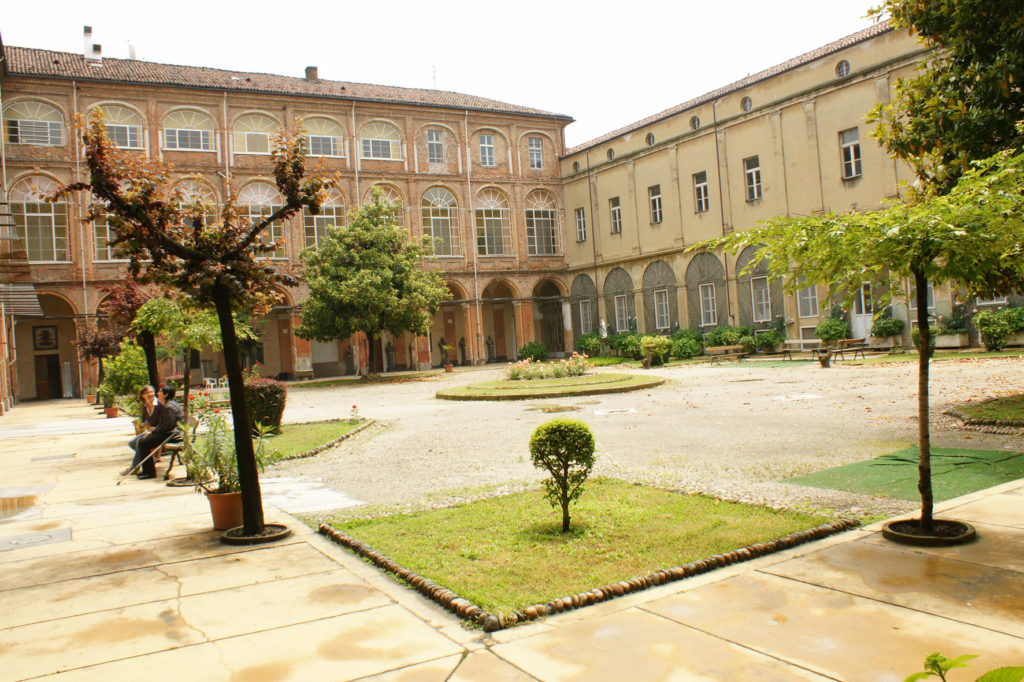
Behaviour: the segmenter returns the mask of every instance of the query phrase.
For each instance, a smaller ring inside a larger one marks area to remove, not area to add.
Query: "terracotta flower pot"
[[[92,405],[96,403],[97,401],[97,397],[94,393],[90,393],[85,396],[87,403],[87,404]]]
[[[230,493],[206,493],[210,506],[214,530],[227,530],[243,524],[242,500],[240,491]]]
[[[103,409],[107,418],[117,418],[119,409],[116,405],[112,407],[107,407]]]
[[[453,370],[453,365],[451,364],[446,364],[444,367],[445,371],[448,372],[452,372]]]

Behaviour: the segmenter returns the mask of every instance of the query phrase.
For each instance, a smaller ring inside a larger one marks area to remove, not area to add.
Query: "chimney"
[[[84,40],[84,57],[87,64],[94,66],[102,66],[101,44],[92,43],[92,27],[85,25],[83,38]]]
[[[307,66],[305,69],[305,79],[310,82],[318,82],[318,66]]]
[[[84,26],[84,35],[83,40],[84,44],[83,49],[83,57],[88,60],[91,56],[93,35],[92,34],[92,26]]]

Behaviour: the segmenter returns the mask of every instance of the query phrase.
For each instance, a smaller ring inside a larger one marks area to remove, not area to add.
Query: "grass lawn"
[[[857,493],[887,496],[898,499],[914,501],[921,499],[917,489],[918,473],[918,450],[916,446],[868,460],[788,479],[786,482],[813,487],[834,489]],[[1024,477],[1024,452],[940,448],[932,447],[931,458],[933,497],[937,502]]]
[[[977,419],[1008,420],[1024,421],[1024,395],[1018,394],[987,400],[983,402],[958,406],[958,411]]]
[[[363,422],[354,422],[347,420],[329,421],[296,424],[283,424],[281,433],[268,438],[266,442],[266,448],[272,462],[287,457],[302,454],[334,440],[358,427]]]
[[[938,361],[964,359],[993,358],[1006,358],[1019,357],[1022,353],[1022,349],[1015,349],[998,352],[978,351],[936,351],[932,357],[932,361]],[[894,362],[911,362],[918,363],[920,354],[915,350],[910,350],[903,353],[874,355],[865,359],[839,361],[844,363],[851,362],[872,364]]]
[[[372,378],[349,376],[329,379],[292,382],[288,384],[289,390],[315,389],[342,385],[351,386],[356,386],[374,383],[382,383],[412,381],[444,375],[444,370],[430,370],[428,371],[406,372],[398,374],[382,374]]]
[[[502,379],[472,384],[436,392],[436,396],[443,399],[462,400],[509,400],[545,397],[561,397],[594,394],[622,392],[652,387],[665,382],[661,377],[611,373],[600,373],[574,377],[525,380],[514,380]]]
[[[824,518],[679,494],[598,477],[587,483],[582,499],[571,507],[572,531],[561,533],[561,511],[553,509],[540,491],[530,491],[444,509],[359,520],[330,519],[326,522],[380,551],[398,563],[450,589],[491,613],[506,612],[584,591],[759,542],[767,541],[826,522]]]

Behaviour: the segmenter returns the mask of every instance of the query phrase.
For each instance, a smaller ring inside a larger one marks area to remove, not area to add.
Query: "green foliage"
[[[850,328],[848,323],[844,320],[833,318],[829,318],[819,323],[815,329],[815,333],[818,338],[825,341],[835,341],[849,337]]]
[[[623,356],[635,359],[641,359],[643,356],[641,345],[641,334],[631,331],[627,331],[618,334],[610,335],[608,340],[611,348]]]
[[[662,364],[668,356],[671,350],[672,344],[672,338],[665,336],[646,335],[641,337],[641,351],[644,356],[656,364]]]
[[[753,335],[744,335],[739,338],[738,345],[742,346],[744,353],[754,353],[757,347],[757,343]]]
[[[971,317],[965,305],[961,303],[957,303],[953,307],[951,314],[948,316],[938,316],[940,334],[959,334],[968,332],[968,327]]]
[[[116,396],[136,396],[140,388],[148,383],[149,379],[144,351],[140,346],[124,340],[120,347],[120,353],[116,356],[105,361],[105,376],[99,388],[100,393],[105,405],[111,406]]]
[[[870,332],[872,336],[881,338],[901,335],[905,327],[904,320],[887,315],[877,318],[874,322]]]
[[[442,300],[451,295],[438,271],[422,268],[423,248],[410,240],[409,233],[397,224],[398,206],[385,200],[380,188],[375,187],[371,201],[354,213],[348,227],[330,226],[318,248],[303,250],[304,276],[311,293],[301,307],[301,324],[295,331],[302,338],[326,342],[362,331],[370,339],[378,339],[385,330],[397,337],[406,331],[425,336]],[[372,360],[376,344],[371,342],[369,346]]]
[[[744,334],[741,329],[730,326],[720,326],[705,335],[704,342],[705,347],[710,346],[720,346],[737,345]]]
[[[536,341],[530,341],[521,348],[519,350],[519,356],[525,359],[529,359],[535,362],[540,362],[546,359],[548,353],[546,347],[542,344]]]
[[[756,344],[759,349],[766,353],[773,352],[776,348],[786,338],[775,331],[769,331],[757,335],[756,340]]]
[[[1024,332],[1024,308],[1019,307],[1007,308],[1003,310],[998,314],[1006,321],[1011,333],[1019,333]]]
[[[567,532],[570,528],[569,504],[580,497],[583,491],[583,485],[593,468],[595,444],[593,434],[587,424],[578,420],[559,418],[538,426],[532,434],[529,445],[533,466],[546,470],[552,476],[544,481],[546,496],[552,506],[560,506],[562,510],[562,531]]]
[[[916,682],[935,676],[946,682],[949,671],[956,668],[968,668],[967,662],[979,656],[975,655],[964,655],[950,659],[937,652],[932,652],[926,657],[924,663],[925,670],[905,677],[904,682]],[[1012,666],[994,669],[987,672],[977,679],[977,682],[1021,682],[1024,678],[1024,666]]]
[[[222,414],[209,410],[200,417],[203,433],[197,436],[195,431],[186,433],[184,440],[184,454],[188,471],[191,478],[199,484],[195,490],[213,493],[226,493],[241,491],[233,431]],[[270,432],[257,423],[256,429],[257,437],[254,443],[255,464],[261,473],[269,462],[265,447],[265,437]]]
[[[686,337],[683,337],[672,340],[671,353],[671,357],[677,359],[689,359],[701,354],[703,349],[701,343],[693,338]]]
[[[974,315],[974,323],[979,332],[981,339],[987,350],[992,351],[999,351],[1005,348],[1007,339],[1011,333],[1011,327],[1005,316],[996,311],[986,310],[981,310]]]
[[[574,352],[570,358],[547,363],[535,362],[530,358],[526,358],[517,362],[508,364],[504,371],[506,378],[510,380],[528,380],[571,377],[584,376],[593,366],[588,361],[587,356]]]
[[[935,351],[936,341],[939,331],[937,327],[933,326],[929,326],[929,356],[933,356]],[[920,328],[914,327],[911,332],[911,337],[914,347],[920,351]]]
[[[601,349],[601,339],[597,333],[581,334],[576,340],[576,347],[588,355],[593,356],[599,354]]]
[[[269,378],[255,378],[245,382],[246,403],[250,418],[250,423],[254,425],[261,424],[271,433],[279,432],[287,397],[287,386],[282,382]]]

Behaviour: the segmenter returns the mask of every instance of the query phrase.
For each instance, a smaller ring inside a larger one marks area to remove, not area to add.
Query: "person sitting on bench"
[[[129,441],[129,447],[133,453],[133,459],[130,466],[121,471],[121,475],[127,475],[136,471],[141,461],[142,457],[138,446],[143,437],[149,433],[158,423],[160,406],[156,399],[154,387],[145,384],[139,391],[141,410],[139,421],[142,427],[141,431]]]
[[[160,387],[157,398],[160,404],[158,423],[154,427],[152,431],[141,439],[138,445],[138,450],[141,455],[142,472],[136,476],[140,479],[151,479],[156,477],[155,463],[153,457],[154,451],[178,432],[178,426],[184,417],[183,409],[174,399],[176,391],[172,386],[164,385]]]

